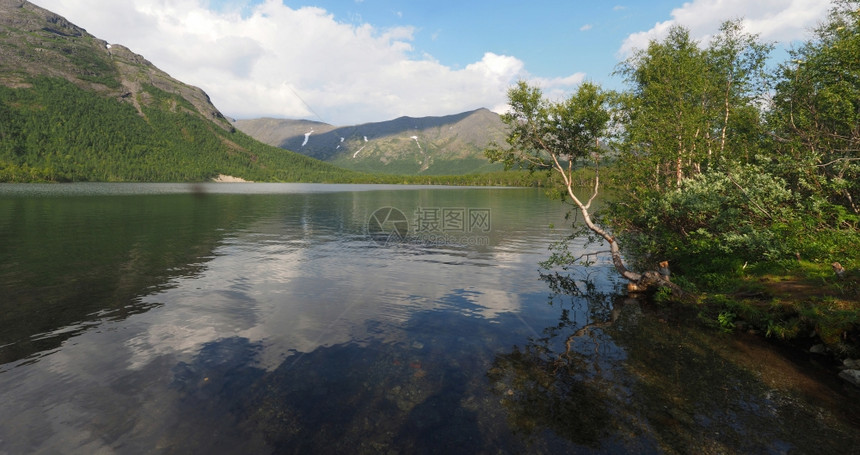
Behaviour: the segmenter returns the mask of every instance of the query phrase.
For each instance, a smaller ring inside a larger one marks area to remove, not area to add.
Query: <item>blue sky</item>
[[[446,115],[483,107],[498,111],[505,110],[505,91],[520,78],[540,86],[549,97],[562,98],[585,79],[612,88],[623,88],[622,82],[610,73],[633,49],[645,47],[650,39],[661,39],[671,25],[680,24],[690,29],[693,37],[705,43],[724,19],[744,18],[747,30],[784,47],[808,37],[808,31],[825,17],[830,0],[704,0],[528,1],[314,0],[34,0],[37,5],[50,9],[110,43],[125,45],[180,80],[203,88],[225,115],[237,118],[269,117],[314,119],[340,125],[386,120],[402,116]]]
[[[677,1],[630,2],[629,6],[597,1],[510,1],[478,2],[460,1],[408,2],[392,0],[367,0],[356,2],[330,0],[312,3],[331,12],[339,19],[356,23],[367,22],[381,27],[414,26],[416,30],[413,42],[415,57],[428,53],[445,65],[461,68],[480,59],[485,52],[516,56],[524,62],[531,72],[548,77],[571,74],[587,68],[604,68],[604,73],[593,77],[606,77],[617,61],[615,52],[630,30],[643,30],[666,18]],[[306,6],[307,2],[289,0],[284,3],[293,7]]]

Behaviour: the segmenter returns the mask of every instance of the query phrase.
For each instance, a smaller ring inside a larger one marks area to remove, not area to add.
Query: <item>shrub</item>
[[[766,172],[760,166],[746,165],[732,171],[710,171],[685,180],[678,189],[649,197],[631,220],[622,236],[629,253],[647,263],[669,259],[676,271],[689,276],[700,283],[709,276],[722,276],[720,282],[743,274],[743,269],[750,264],[793,259],[798,252],[808,259],[829,260],[833,252],[846,251],[856,240],[856,229],[838,230],[853,218],[843,211],[834,211],[828,203],[821,201],[801,201],[787,186],[785,181]]]

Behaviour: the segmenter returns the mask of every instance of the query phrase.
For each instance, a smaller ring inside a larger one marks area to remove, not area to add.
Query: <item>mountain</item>
[[[482,152],[492,142],[503,143],[506,131],[500,116],[486,109],[479,109],[454,115],[422,118],[402,117],[389,121],[342,127],[336,127],[325,123],[303,120],[265,119],[239,120],[233,124],[239,129],[263,142],[335,164],[341,167],[358,171],[400,174],[462,174],[501,169],[500,165],[491,165]]]
[[[225,174],[252,180],[309,181],[344,181],[359,178],[358,174],[297,154],[264,144],[237,130],[218,110],[202,90],[176,80],[124,46],[106,43],[60,16],[23,0],[0,0],[0,181],[79,180],[110,181],[203,181]]]

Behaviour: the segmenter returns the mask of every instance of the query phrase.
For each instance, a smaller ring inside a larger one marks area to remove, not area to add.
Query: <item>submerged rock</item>
[[[847,369],[849,370],[844,370],[839,373],[839,377],[848,382],[856,387],[860,387],[860,370],[852,369]]]

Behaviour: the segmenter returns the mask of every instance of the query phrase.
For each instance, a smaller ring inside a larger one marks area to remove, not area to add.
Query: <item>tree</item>
[[[720,135],[714,135],[714,141],[718,141],[718,147],[709,144],[708,158],[727,156],[734,159],[744,157],[745,161],[749,160],[748,148],[754,147],[762,125],[760,119],[758,106],[763,99],[767,90],[766,61],[773,48],[773,44],[759,43],[757,35],[745,33],[741,20],[723,22],[719,34],[714,37],[707,51],[708,71],[715,110],[712,121]]]
[[[773,125],[777,151],[774,157],[779,172],[807,197],[820,198],[860,215],[860,96],[860,3],[856,0],[841,0],[836,3],[827,21],[815,31],[816,37],[791,53],[791,60],[781,65],[770,121]]]
[[[706,141],[708,117],[712,101],[708,96],[709,82],[706,54],[690,36],[688,30],[679,26],[673,26],[664,42],[651,41],[647,49],[636,51],[632,57],[620,65],[619,71],[633,87],[629,96],[623,98],[622,108],[627,116],[623,132],[628,160],[627,165],[639,170],[634,174],[643,179],[634,185],[659,191],[679,186],[683,179],[701,171],[702,156],[707,149]]]
[[[744,32],[741,20],[724,22],[707,49],[691,39],[688,29],[680,26],[672,27],[664,41],[651,41],[646,49],[636,51],[633,56],[621,64],[618,71],[631,86],[630,92],[622,98],[619,106],[625,117],[622,146],[626,153],[624,166],[632,171],[629,188],[635,192],[644,192],[643,199],[649,196],[648,190],[658,193],[680,187],[683,180],[719,167],[722,159],[749,161],[749,149],[754,148],[762,135],[758,105],[766,90],[765,62],[772,46],[758,42],[758,37]]]
[[[486,152],[491,161],[502,161],[507,168],[518,165],[534,170],[542,169],[554,172],[561,177],[564,195],[577,207],[587,228],[609,244],[611,257],[616,270],[631,283],[633,289],[648,288],[657,285],[665,285],[681,291],[657,272],[638,273],[627,269],[624,264],[618,242],[607,230],[594,222],[590,209],[600,189],[599,162],[604,149],[600,145],[600,141],[609,135],[611,116],[609,108],[612,94],[591,83],[583,83],[568,99],[558,102],[552,102],[544,98],[540,89],[521,81],[508,91],[510,111],[502,115],[502,120],[509,128],[507,149],[491,148]],[[583,201],[574,193],[574,171],[580,163],[592,163],[595,171],[594,184],[589,198]]]

